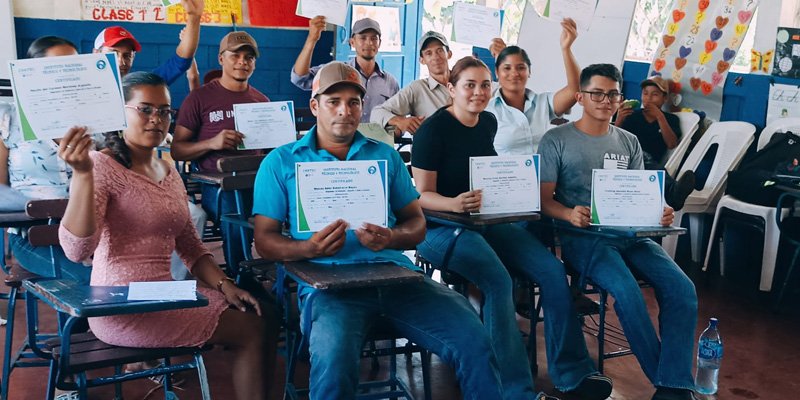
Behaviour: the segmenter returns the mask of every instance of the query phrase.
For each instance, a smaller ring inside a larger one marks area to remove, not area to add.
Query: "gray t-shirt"
[[[575,127],[573,122],[549,130],[542,139],[538,150],[542,158],[541,182],[556,182],[555,199],[564,206],[572,208],[577,205],[590,206],[592,169],[628,169],[639,170],[644,168],[641,148],[636,136],[611,124],[608,132],[601,136],[588,135]]]

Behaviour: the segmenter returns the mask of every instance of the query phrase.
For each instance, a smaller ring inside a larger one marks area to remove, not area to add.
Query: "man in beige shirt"
[[[392,127],[396,137],[401,137],[405,131],[413,135],[424,119],[440,108],[450,104],[450,97],[447,86],[450,75],[448,61],[452,56],[447,39],[441,34],[430,30],[420,38],[420,64],[427,66],[430,76],[426,78],[416,80],[380,105],[374,108],[370,118],[370,122],[378,123],[384,127]]]

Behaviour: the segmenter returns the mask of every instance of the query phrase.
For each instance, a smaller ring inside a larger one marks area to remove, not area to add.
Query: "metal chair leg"
[[[4,347],[2,378],[0,382],[2,382],[2,389],[0,392],[0,399],[5,400],[8,398],[8,392],[9,388],[12,358],[13,336],[15,317],[15,311],[18,289],[15,287],[11,287],[9,294],[8,305],[8,309],[6,329],[6,335]]]

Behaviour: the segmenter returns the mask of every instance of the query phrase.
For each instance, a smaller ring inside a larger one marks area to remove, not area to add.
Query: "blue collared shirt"
[[[270,152],[261,165],[255,179],[253,214],[261,215],[288,225],[291,238],[298,240],[308,240],[313,234],[309,232],[301,233],[296,227],[297,213],[295,162],[306,162],[340,161],[326,150],[317,148],[316,125],[299,141],[284,145]],[[346,160],[387,160],[387,175],[389,192],[388,207],[388,223],[390,228],[396,224],[395,211],[401,210],[420,196],[413,185],[406,167],[396,150],[389,146],[356,132]],[[376,252],[364,247],[358,240],[353,230],[358,226],[347,231],[345,245],[335,256],[316,258],[310,261],[331,264],[368,263],[390,262],[415,270],[420,270],[400,250],[386,249]]]
[[[399,91],[399,85],[396,79],[392,75],[387,72],[383,71],[377,63],[373,72],[369,77],[365,76],[358,65],[354,57],[346,63],[358,70],[360,79],[366,90],[362,114],[361,118],[361,122],[370,122],[370,118],[373,108],[383,103]],[[301,89],[310,91],[312,86],[313,80],[316,74],[325,64],[311,67],[308,74],[301,76],[296,74],[293,68],[291,71],[291,82]]]

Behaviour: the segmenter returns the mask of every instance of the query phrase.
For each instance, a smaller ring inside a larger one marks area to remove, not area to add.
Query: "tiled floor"
[[[718,317],[725,346],[725,356],[720,376],[720,391],[716,398],[724,400],[737,399],[783,400],[800,398],[800,384],[797,371],[800,367],[800,349],[798,345],[800,328],[800,314],[797,310],[800,301],[789,301],[781,314],[774,314],[764,300],[752,291],[738,289],[739,285],[712,275],[703,275],[693,270],[692,276],[697,286],[700,302],[698,334],[705,326],[708,316]],[[606,374],[613,378],[615,385],[611,399],[648,400],[654,391],[640,370],[635,358],[628,356],[606,361]],[[231,361],[230,352],[218,348],[207,353],[205,357],[213,398],[218,399],[233,399],[229,365]],[[41,368],[17,369],[11,377],[10,400],[42,399],[45,391],[46,370]],[[458,399],[460,395],[452,372],[434,358],[432,374],[433,399]],[[409,362],[401,357],[398,361],[399,373],[408,380],[417,397],[422,398],[421,368],[418,357]],[[538,345],[540,370],[536,382],[537,388],[558,395],[547,378],[544,344],[540,324]],[[136,381],[124,384],[126,399],[141,399],[154,385],[148,381]],[[185,385],[188,390],[176,392],[182,400],[199,398],[196,377],[190,376]],[[98,388],[90,391],[90,399],[113,399],[112,388]],[[645,290],[653,317],[656,321],[657,310],[650,290]],[[54,318],[51,312],[44,312],[42,320],[45,327],[53,326]],[[283,382],[283,359],[279,358],[279,368],[274,381]],[[368,362],[363,362],[363,379],[373,375]],[[17,344],[21,340],[23,327],[21,322],[14,331]],[[282,385],[274,385],[272,398],[281,398]],[[586,337],[589,348],[594,353],[596,342],[593,337]],[[19,306],[16,314],[19,321],[24,321],[24,310]],[[163,398],[163,392],[157,391],[150,399]],[[300,379],[305,379],[307,367],[301,367]],[[521,329],[526,329],[527,320],[519,319]],[[378,374],[384,374],[387,368],[384,362]]]

